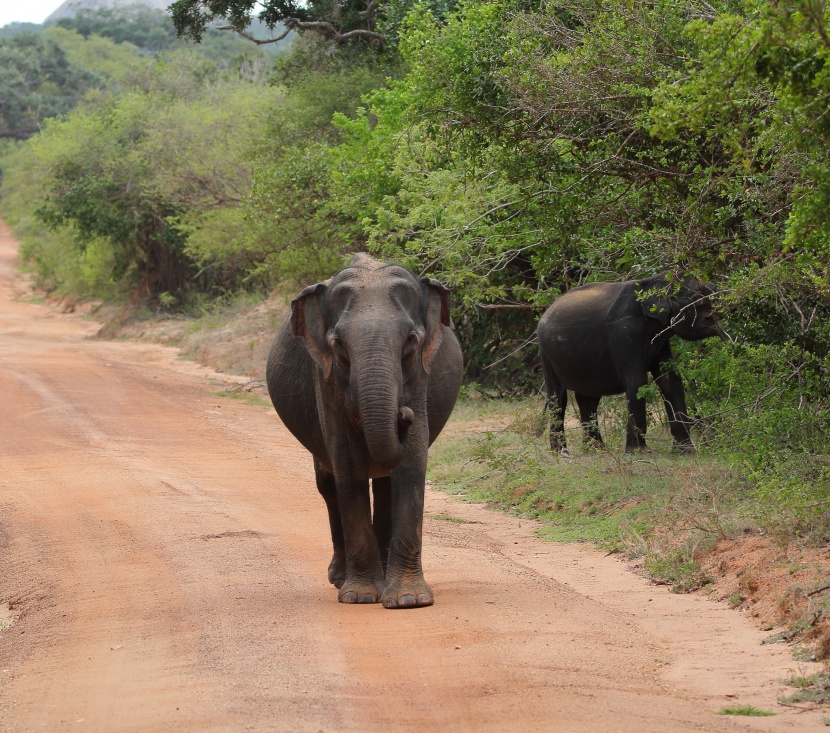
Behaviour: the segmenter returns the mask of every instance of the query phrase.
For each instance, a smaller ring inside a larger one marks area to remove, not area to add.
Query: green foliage
[[[749,716],[760,717],[775,716],[774,712],[764,710],[748,705],[747,706],[731,707],[725,707],[720,710],[718,714],[725,715],[730,715]]]
[[[325,278],[340,266],[339,252],[347,250],[349,245],[348,231],[337,219],[327,216],[327,182],[328,162],[323,144],[316,146],[285,146],[275,160],[264,164],[256,172],[250,204],[250,217],[260,236],[261,247],[257,250],[256,260],[262,264],[252,274],[265,277],[269,274],[278,276],[280,281],[301,284]]]
[[[279,84],[283,91],[278,104],[273,106],[266,120],[264,132],[255,142],[256,165],[251,194],[243,209],[250,229],[243,241],[241,252],[249,258],[248,279],[272,288],[277,282],[292,286],[301,286],[327,277],[342,264],[342,254],[359,249],[363,238],[354,220],[354,213],[337,204],[340,160],[332,151],[341,139],[341,130],[332,123],[334,117],[355,114],[363,94],[383,84],[388,70],[357,50],[338,56],[332,54],[330,44],[315,40],[297,44],[290,54],[279,62],[272,83]]]
[[[382,16],[378,20],[377,30],[385,37],[386,49],[397,50],[401,42],[408,35],[407,20],[413,11],[426,11],[430,16],[443,21],[450,16],[457,6],[456,0],[389,0],[384,4]]]
[[[265,74],[252,75],[250,67],[223,69],[197,53],[184,51],[133,70],[133,77],[122,79],[123,92],[94,98],[62,120],[50,120],[41,134],[6,161],[6,177],[18,182],[26,179],[31,199],[7,201],[22,220],[35,217],[48,226],[60,242],[70,241],[77,262],[69,268],[67,253],[54,253],[51,239],[23,234],[26,254],[34,260],[43,283],[61,289],[78,282],[77,259],[83,264],[85,293],[91,288],[104,295],[119,289],[140,287],[150,296],[166,292],[182,304],[193,293],[237,284],[238,273],[213,267],[216,257],[205,234],[189,248],[187,238],[195,228],[205,233],[216,221],[242,221],[237,213],[251,190],[252,162],[247,155],[252,131],[263,128],[267,114],[280,92],[265,84]],[[231,240],[241,237],[244,227],[235,232],[226,227],[222,235]]]
[[[98,77],[86,69],[69,61],[63,49],[51,38],[33,34],[18,34],[7,40],[0,39],[0,137],[24,139],[38,131],[46,118],[66,113],[77,103],[86,91],[100,83]]]
[[[52,27],[45,29],[42,35],[59,46],[65,53],[69,62],[84,68],[97,75],[102,81],[102,87],[117,87],[123,79],[129,85],[129,79],[151,64],[151,59],[145,55],[135,46],[127,42],[116,44],[112,40],[98,36],[84,37],[74,31],[61,27]]]
[[[800,536],[820,543],[830,538],[830,474],[826,463],[828,431],[830,427],[830,364],[826,353],[821,355],[796,342],[727,344],[711,341],[699,348],[680,348],[677,356],[681,371],[686,374],[687,398],[692,412],[700,417],[702,447],[731,456],[755,488],[750,500],[756,520],[785,544]]]

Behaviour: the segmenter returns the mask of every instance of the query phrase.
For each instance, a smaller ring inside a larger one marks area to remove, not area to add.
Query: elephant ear
[[[328,379],[331,372],[332,362],[332,357],[326,343],[326,328],[322,304],[327,288],[326,283],[319,283],[307,287],[298,294],[291,302],[291,327],[294,335],[303,339],[309,354],[322,372],[324,379]]]
[[[671,300],[666,293],[666,286],[657,284],[638,289],[638,297],[643,314],[648,318],[656,320],[663,326],[668,326],[671,321],[672,315],[672,304]]]
[[[428,375],[431,371],[431,366],[443,340],[443,327],[452,327],[452,321],[450,315],[449,292],[445,286],[435,279],[426,277],[421,279],[426,294],[425,327],[426,331],[422,353],[422,361],[424,369]]]

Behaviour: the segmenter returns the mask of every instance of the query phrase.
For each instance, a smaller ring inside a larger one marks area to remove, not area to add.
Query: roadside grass
[[[760,709],[753,706],[742,706],[738,707],[728,707],[722,708],[718,713],[722,715],[749,716],[773,716],[777,713]]]
[[[784,704],[790,704],[807,703],[816,705],[830,703],[830,673],[823,672],[811,675],[795,676],[785,681],[786,685],[796,688],[797,692],[791,695],[781,696],[780,701]]]
[[[445,433],[432,447],[430,475],[441,489],[472,502],[483,502],[516,515],[541,520],[539,535],[548,540],[592,542],[608,552],[624,552],[628,557],[639,558],[654,581],[667,584],[680,593],[703,587],[710,579],[697,562],[699,554],[720,540],[743,532],[748,525],[740,511],[746,488],[739,475],[727,462],[706,454],[690,455],[671,452],[671,438],[665,426],[658,422],[647,435],[654,453],[623,454],[622,445],[626,415],[624,401],[608,399],[599,425],[608,446],[600,451],[583,446],[581,430],[569,410],[568,455],[553,454],[549,447],[541,399],[488,401],[474,396],[461,401]]]

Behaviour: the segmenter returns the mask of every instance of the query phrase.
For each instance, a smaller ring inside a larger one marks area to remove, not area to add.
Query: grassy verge
[[[618,441],[621,404],[611,404],[601,427],[609,448],[599,451],[584,448],[578,430],[568,430],[570,457],[551,453],[545,436],[541,400],[490,402],[466,400],[461,403],[445,436],[434,445],[431,461],[433,479],[446,490],[544,523],[540,533],[546,539],[562,541],[591,541],[607,551],[620,551],[631,557],[641,557],[649,573],[658,581],[671,584],[678,591],[690,591],[706,583],[706,575],[697,562],[697,555],[715,542],[749,528],[740,511],[746,488],[730,464],[707,457],[672,453],[670,435],[661,425],[648,434],[655,452],[632,455],[623,454]]]

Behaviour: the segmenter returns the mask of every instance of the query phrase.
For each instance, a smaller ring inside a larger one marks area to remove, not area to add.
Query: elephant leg
[[[627,424],[625,453],[640,450],[648,450],[645,439],[647,427],[646,410],[646,400],[637,396],[639,389],[647,383],[644,375],[642,379],[637,380],[626,389],[626,395],[629,415]]]
[[[417,460],[405,461],[392,475],[392,500],[391,504],[392,526],[385,587],[381,601],[386,608],[400,608],[432,605],[434,601],[433,592],[424,579],[422,567],[422,535],[424,504],[426,463],[426,441],[423,441],[423,457],[418,456]]]
[[[601,448],[605,445],[599,429],[598,420],[598,406],[600,401],[599,397],[588,396],[576,393],[575,397],[579,408],[581,424],[584,431],[584,438],[586,446]]]
[[[389,545],[391,532],[391,476],[372,479],[373,509],[372,527],[377,541],[382,569],[385,575],[387,569]]]
[[[345,578],[339,590],[338,600],[343,603],[374,603],[379,601],[384,588],[384,578],[379,556],[378,545],[371,523],[371,510],[368,479],[356,479],[349,477],[337,478],[337,495],[343,531],[345,552]]]
[[[680,376],[674,369],[667,367],[661,370],[659,366],[651,372],[662,396],[668,419],[670,431],[673,437],[676,449],[686,452],[694,450],[694,448],[689,431],[690,420],[687,409],[683,384]]]
[[[551,365],[543,355],[542,362],[547,397],[545,402],[544,411],[553,413],[549,423],[549,438],[551,450],[561,453],[566,447],[566,442],[564,428],[564,421],[567,403],[567,391],[556,376]]]
[[[328,513],[333,549],[333,554],[328,569],[328,579],[337,589],[342,586],[346,576],[346,558],[344,537],[337,495],[337,490],[334,476],[321,470],[318,462],[315,458],[315,472],[317,487],[319,492],[325,501]]]

